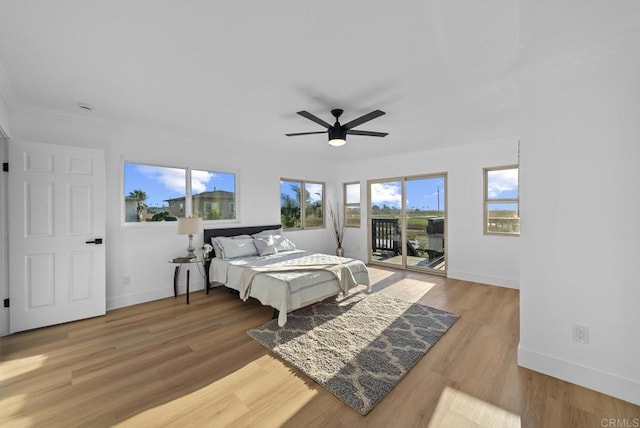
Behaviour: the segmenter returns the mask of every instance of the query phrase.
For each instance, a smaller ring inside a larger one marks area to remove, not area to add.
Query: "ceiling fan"
[[[353,130],[353,128],[362,124],[385,114],[382,110],[375,110],[351,121],[343,125],[339,124],[339,117],[343,114],[343,109],[334,109],[330,111],[336,120],[333,126],[318,117],[306,111],[300,111],[296,113],[326,128],[326,131],[305,132],[295,133],[287,133],[286,136],[297,136],[304,135],[328,133],[329,140],[329,144],[335,146],[340,146],[346,144],[346,134],[354,135],[384,137],[388,135],[388,133],[381,132]]]

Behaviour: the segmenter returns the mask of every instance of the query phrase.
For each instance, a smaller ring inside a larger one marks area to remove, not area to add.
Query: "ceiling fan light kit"
[[[346,144],[346,140],[344,139],[330,139],[328,142],[330,146],[338,147],[343,145]]]
[[[328,131],[322,131],[295,133],[287,133],[286,136],[295,136],[328,133],[329,145],[336,146],[341,146],[346,144],[346,134],[356,135],[382,137],[388,135],[388,133],[369,131],[363,131],[351,130],[355,127],[385,114],[385,112],[378,110],[373,111],[349,122],[343,125],[339,124],[339,117],[343,114],[343,109],[334,109],[330,111],[336,120],[333,126],[318,117],[306,111],[300,111],[296,113],[326,128]]]
[[[341,146],[346,144],[346,130],[339,126],[337,127],[334,126],[328,129],[329,140],[329,144],[333,146]]]

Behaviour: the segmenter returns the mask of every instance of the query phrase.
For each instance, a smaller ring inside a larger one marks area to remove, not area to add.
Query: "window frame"
[[[206,171],[212,173],[229,174],[234,176],[234,200],[233,204],[234,210],[234,219],[202,219],[205,225],[228,223],[238,223],[240,220],[236,209],[238,204],[239,196],[238,185],[239,179],[237,171],[227,171],[209,168],[204,168],[196,166],[182,166],[171,165],[160,162],[152,162],[128,159],[123,159],[122,163],[121,178],[122,182],[121,189],[121,224],[127,227],[136,227],[139,225],[146,225],[140,227],[153,227],[162,224],[172,224],[175,222],[159,221],[140,221],[134,222],[126,220],[126,201],[127,195],[125,190],[126,186],[125,175],[126,165],[136,165],[184,170],[185,174],[184,203],[182,216],[177,218],[193,216],[193,211],[192,174],[192,171]]]
[[[300,227],[285,227],[282,223],[282,203],[280,201],[280,206],[281,218],[280,222],[282,226],[283,230],[293,231],[300,230],[314,230],[326,228],[326,183],[321,181],[311,180],[292,179],[283,177],[281,177],[279,182],[281,187],[282,182],[300,183],[301,192],[300,205]],[[306,184],[318,184],[322,186],[321,210],[322,212],[322,225],[310,227],[306,226],[306,200],[302,195],[306,188]],[[282,200],[282,191],[280,188],[280,200]]]
[[[361,196],[357,203],[347,203],[347,186],[357,185],[359,187],[360,197],[362,192],[361,183],[358,181],[354,182],[347,182],[343,183],[343,216],[345,227],[354,228],[360,228],[362,223],[362,222]],[[347,213],[349,208],[353,209],[357,207],[359,215],[357,225],[352,225],[348,224],[347,219],[348,218]]]
[[[519,198],[520,194],[519,171],[519,165],[515,164],[516,165],[511,165],[483,168],[483,231],[484,235],[493,236],[505,236],[520,237],[520,205]],[[518,232],[488,231],[489,207],[490,204],[515,204],[518,217]],[[488,187],[489,183],[489,173],[494,171],[509,170],[513,169],[517,170],[517,180],[518,184],[517,189],[517,197],[513,198],[489,198],[489,191]]]

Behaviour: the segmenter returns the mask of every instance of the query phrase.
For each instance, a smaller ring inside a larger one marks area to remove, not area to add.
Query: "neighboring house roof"
[[[229,198],[233,198],[235,194],[232,192],[220,190],[214,190],[192,195],[193,198],[207,198],[216,199]],[[184,196],[176,198],[169,199],[163,200],[168,202],[175,201],[180,201],[185,200]]]

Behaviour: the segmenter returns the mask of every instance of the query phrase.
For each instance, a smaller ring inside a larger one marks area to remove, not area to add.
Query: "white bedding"
[[[261,257],[257,256],[225,260],[214,258],[210,266],[210,281],[221,283],[230,288],[240,291],[242,274],[243,270],[253,267],[278,267],[295,270],[277,272],[260,272],[254,276],[250,287],[245,297],[254,297],[263,304],[275,307],[279,312],[278,323],[281,327],[286,323],[287,313],[300,308],[338,294],[342,292],[341,285],[335,274],[329,270],[321,269],[309,271],[309,266],[322,265],[346,265],[352,273],[357,284],[370,286],[368,271],[364,263],[358,260],[318,253],[314,253],[301,250],[295,250]],[[294,266],[299,266],[301,270],[296,270]]]

